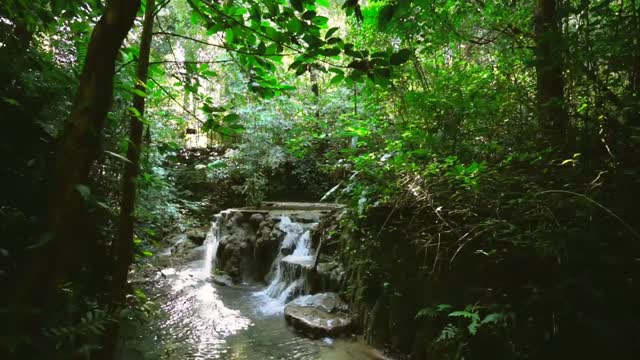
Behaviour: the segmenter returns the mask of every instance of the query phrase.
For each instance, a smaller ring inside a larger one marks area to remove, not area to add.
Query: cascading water
[[[275,313],[283,311],[285,304],[295,296],[306,292],[306,271],[312,266],[314,258],[312,255],[310,236],[310,231],[305,229],[301,223],[294,222],[287,216],[283,215],[278,228],[285,233],[285,237],[282,241],[276,258],[273,263],[271,272],[272,276],[272,280],[266,289],[255,294],[266,299],[266,306],[260,310],[264,313]],[[288,255],[284,255],[287,249],[294,250]]]
[[[285,305],[295,297],[307,293],[307,271],[313,266],[314,260],[313,252],[311,248],[311,238],[309,229],[315,223],[306,223],[294,221],[288,215],[281,215],[277,228],[285,234],[281,242],[275,259],[271,266],[271,280],[267,288],[254,294],[263,300],[264,306],[259,310],[266,314],[275,314],[283,311]],[[205,249],[205,255],[200,276],[205,279],[209,277],[215,269],[218,249],[226,222],[232,210],[227,210],[216,215],[203,245]]]
[[[342,360],[371,359],[366,348],[359,349],[350,341],[333,340],[317,341],[304,338],[286,328],[281,316],[286,302],[294,296],[306,294],[306,273],[312,266],[314,257],[309,229],[319,221],[320,214],[301,210],[295,205],[282,211],[278,209],[253,211],[231,209],[216,216],[201,248],[193,249],[193,254],[207,254],[196,257],[185,257],[183,253],[174,253],[172,248],[156,258],[157,266],[162,270],[152,282],[140,274],[140,284],[152,301],[160,305],[160,311],[141,327],[133,324],[124,340],[120,360],[144,359],[227,359],[248,360],[281,359],[314,360],[322,359]],[[229,239],[237,241],[236,235],[252,235],[251,231],[270,241],[281,239],[281,230],[285,235],[271,269],[271,281],[268,287],[256,294],[254,285],[223,286],[209,281],[212,270],[226,266],[217,253],[227,249]]]
[[[206,249],[204,262],[203,267],[203,273],[205,277],[211,276],[211,271],[215,269],[215,265],[217,252],[222,234],[222,227],[223,222],[226,212],[223,212],[216,215],[209,231],[205,240],[204,245]]]

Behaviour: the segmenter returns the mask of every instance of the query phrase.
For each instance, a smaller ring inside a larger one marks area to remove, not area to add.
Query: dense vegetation
[[[640,6],[635,0],[421,0],[415,1],[241,0],[219,1],[199,0],[4,0],[0,5],[0,278],[2,282],[0,354],[2,358],[110,358],[117,336],[119,318],[145,318],[153,310],[143,293],[127,286],[127,270],[152,255],[155,243],[173,229],[210,218],[214,212],[227,207],[259,203],[264,200],[338,200],[349,207],[329,248],[339,253],[351,279],[344,292],[363,314],[383,307],[396,314],[392,321],[363,319],[369,340],[421,358],[631,358],[640,351],[639,275],[640,225],[635,206],[640,199]]]

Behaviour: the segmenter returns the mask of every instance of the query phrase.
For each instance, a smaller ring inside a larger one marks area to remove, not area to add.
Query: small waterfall
[[[294,222],[287,216],[283,215],[280,222],[279,227],[285,234],[285,237],[281,243],[277,256],[272,265],[272,280],[266,289],[256,294],[265,297],[270,300],[262,310],[264,313],[276,313],[282,311],[286,303],[292,300],[296,295],[300,295],[306,292],[306,272],[312,265],[314,259],[311,248],[310,231],[303,228],[302,224]],[[293,252],[289,255],[284,256],[284,250],[293,248]]]
[[[205,240],[204,245],[206,248],[205,257],[202,271],[205,277],[210,276],[213,269],[215,269],[215,264],[217,252],[219,245],[220,240],[222,237],[222,229],[224,217],[225,213],[216,214],[213,222]]]

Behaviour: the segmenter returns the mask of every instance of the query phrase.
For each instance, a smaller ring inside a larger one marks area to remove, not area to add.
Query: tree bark
[[[563,53],[561,45],[563,37],[559,27],[557,0],[537,0],[535,19],[535,44],[537,87],[537,103],[539,124],[541,130],[540,139],[543,146],[554,145],[566,150],[569,143],[569,119],[565,105],[564,92],[564,79],[563,74],[564,68]]]
[[[109,0],[100,19],[94,27],[90,41],[87,55],[80,78],[78,91],[72,111],[59,141],[49,200],[47,232],[33,251],[31,260],[32,267],[25,273],[21,287],[15,294],[16,309],[25,308],[26,312],[16,312],[16,329],[23,328],[39,339],[43,325],[49,318],[57,316],[69,318],[69,314],[59,314],[61,304],[66,301],[58,288],[62,284],[71,284],[74,293],[82,293],[91,284],[87,279],[92,276],[90,255],[98,246],[97,228],[92,220],[89,203],[91,196],[88,185],[90,169],[100,153],[100,142],[104,123],[112,102],[115,64],[119,49],[134,23],[140,4],[140,0]]]
[[[640,44],[640,23],[637,4],[635,0],[630,1],[633,30],[633,57],[629,80],[632,104],[631,109],[630,120],[632,126],[640,126]]]
[[[136,183],[139,172],[144,129],[143,119],[145,112],[145,97],[135,93],[132,106],[135,110],[131,115],[129,121],[129,145],[127,151],[127,158],[122,179],[122,188],[118,235],[113,245],[113,252],[115,257],[111,288],[111,303],[114,309],[117,309],[125,303],[128,287],[128,272],[134,258],[134,228],[137,187]],[[146,93],[154,20],[155,0],[147,0],[140,44],[140,48],[137,71],[136,89],[140,92]],[[118,337],[119,323],[114,322],[109,327],[105,335],[103,355],[106,360],[114,358]]]
[[[112,0],[107,3],[104,13],[94,28],[90,41],[86,60],[82,71],[78,93],[70,118],[66,123],[57,154],[50,217],[50,231],[54,237],[55,245],[51,248],[57,253],[54,257],[56,275],[64,280],[71,277],[72,273],[81,272],[92,244],[95,240],[95,229],[87,207],[89,174],[91,166],[99,156],[101,148],[100,143],[105,120],[113,99],[113,84],[116,59],[120,48],[132,26],[140,6],[140,0]]]
[[[112,302],[118,304],[123,302],[126,294],[127,274],[133,259],[134,244],[133,237],[134,215],[137,189],[136,182],[139,172],[142,143],[143,138],[144,124],[141,120],[145,113],[145,97],[135,94],[133,101],[133,107],[139,114],[131,114],[130,122],[129,146],[127,152],[128,161],[125,166],[122,182],[121,207],[120,212],[118,238],[114,244],[115,266],[113,277]],[[140,55],[137,70],[137,82],[136,87],[139,91],[146,92],[146,83],[148,79],[148,74],[154,19],[155,0],[147,0],[143,29],[140,47]]]

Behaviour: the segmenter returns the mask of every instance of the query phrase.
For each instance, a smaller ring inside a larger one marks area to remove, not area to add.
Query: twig
[[[148,63],[151,65],[158,64],[203,64],[222,63],[226,63],[233,62],[233,60],[224,60],[204,61],[182,61],[172,60],[169,60],[165,61],[156,61]]]
[[[547,190],[538,193],[540,194],[557,193],[573,195],[581,198],[597,206],[616,219],[631,233],[638,239],[640,239],[640,234],[633,227],[612,211],[606,207],[595,200],[586,196],[582,194],[570,191],[564,190]]]
[[[116,69],[115,74],[118,74],[122,69],[138,60],[134,58],[127,62],[119,66],[117,70]]]
[[[194,114],[183,106],[173,95],[169,93],[169,91],[164,88],[160,83],[153,78],[149,79],[154,82],[165,94],[183,110],[192,117],[203,125],[205,123],[205,121],[199,118]]]
[[[279,57],[297,55],[295,54],[288,54],[284,53],[276,54],[258,54],[245,51],[237,49],[230,48],[226,46],[212,43],[202,40],[175,33],[163,31],[158,32],[154,32],[153,35],[159,35],[176,37],[195,42],[204,45],[221,48],[226,50],[235,52],[251,56]]]

